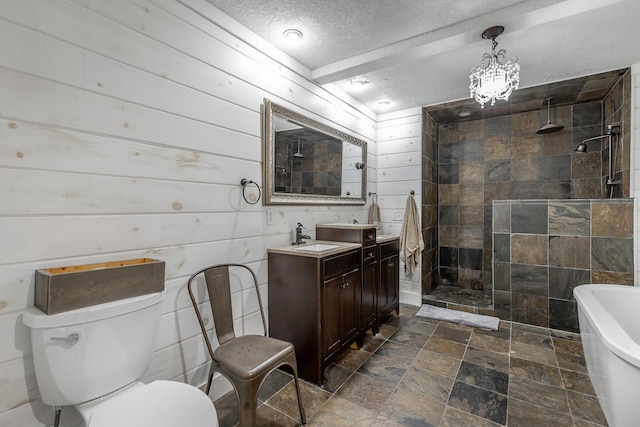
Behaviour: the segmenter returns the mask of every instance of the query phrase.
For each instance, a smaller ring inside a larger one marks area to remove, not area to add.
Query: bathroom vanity
[[[316,226],[316,236],[319,240],[307,244],[268,249],[269,336],[292,342],[296,348],[299,376],[318,385],[322,385],[324,370],[339,353],[354,343],[362,346],[365,332],[370,329],[376,334],[381,320],[399,308],[398,289],[398,237],[388,236],[377,238],[375,227],[368,225],[327,224]]]
[[[299,376],[318,385],[322,384],[324,370],[340,351],[357,340],[361,332],[360,319],[361,279],[360,244],[333,242],[313,242],[312,244],[268,249],[269,311],[269,335],[293,343],[296,350]]]

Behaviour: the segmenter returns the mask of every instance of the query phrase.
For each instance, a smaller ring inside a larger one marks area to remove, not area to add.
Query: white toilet
[[[73,405],[82,416],[87,427],[152,427],[186,426],[195,427],[218,427],[217,415],[213,404],[207,395],[196,387],[176,381],[156,381],[146,384],[139,381],[149,365],[159,324],[163,293],[155,293],[52,315],[48,315],[38,309],[30,308],[23,314],[23,322],[30,327],[36,378],[43,402],[54,407]]]

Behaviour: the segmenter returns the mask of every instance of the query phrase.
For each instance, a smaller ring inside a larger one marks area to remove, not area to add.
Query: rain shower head
[[[563,125],[559,125],[553,124],[550,121],[550,102],[551,98],[547,98],[548,109],[548,117],[547,124],[536,131],[537,134],[547,134],[556,132],[560,131],[565,128],[564,127]]]
[[[297,152],[293,154],[293,157],[299,158],[303,158],[305,156],[301,153],[300,146],[300,138],[298,138],[297,151]]]

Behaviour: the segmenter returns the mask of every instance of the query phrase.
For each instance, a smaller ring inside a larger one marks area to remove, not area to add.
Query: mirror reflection
[[[366,151],[366,143],[360,140],[265,100],[265,204],[289,203],[294,204],[364,204],[366,179],[365,167]]]

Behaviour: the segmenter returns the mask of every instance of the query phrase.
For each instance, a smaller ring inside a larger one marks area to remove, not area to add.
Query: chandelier
[[[470,96],[480,103],[483,109],[485,103],[491,101],[492,107],[497,99],[507,101],[513,90],[518,89],[519,85],[519,71],[520,67],[516,57],[507,58],[505,49],[500,49],[497,53],[495,50],[498,44],[495,39],[504,31],[504,26],[493,26],[482,33],[482,39],[490,39],[492,42],[492,54],[486,53],[483,56],[481,65],[473,66],[470,78]]]

